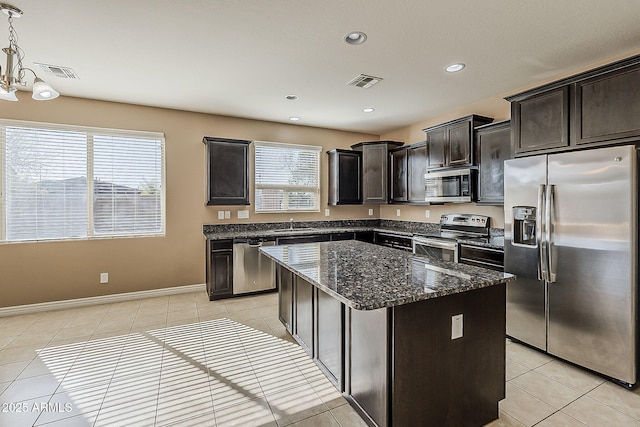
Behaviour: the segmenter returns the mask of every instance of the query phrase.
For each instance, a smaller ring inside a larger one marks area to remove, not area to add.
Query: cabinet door
[[[428,148],[428,159],[427,166],[429,169],[434,168],[444,167],[446,163],[445,152],[448,135],[446,127],[426,132]]]
[[[295,306],[295,310],[294,336],[306,352],[313,357],[314,354],[313,349],[313,323],[314,319],[313,310],[313,290],[314,288],[312,284],[295,275],[295,289],[294,294]]]
[[[632,138],[640,136],[640,66],[635,66],[585,80],[575,84],[575,108],[576,114],[572,117],[574,142],[577,145],[594,143],[619,139]]]
[[[467,121],[456,124],[447,127],[448,139],[448,149],[445,151],[446,161],[447,166],[457,166],[472,165],[472,134],[471,121]]]
[[[212,251],[209,258],[210,272],[207,284],[209,295],[209,299],[212,300],[232,296],[233,292],[233,254],[232,250],[221,250],[217,251]]]
[[[349,204],[362,204],[362,183],[361,179],[362,173],[362,152],[343,150],[332,150],[328,152],[329,158],[329,188],[328,201],[330,205]]]
[[[511,158],[511,128],[509,122],[504,122],[488,127],[484,127],[476,132],[477,155],[479,170],[478,179],[477,204],[492,205],[502,205],[504,202],[504,161]]]
[[[372,144],[363,146],[363,203],[387,203],[387,156],[388,150],[386,144]]]
[[[390,198],[392,202],[405,202],[408,200],[407,187],[407,149],[401,149],[390,152],[390,192],[391,190]]]
[[[279,296],[279,318],[287,330],[291,335],[293,332],[293,295],[294,277],[293,273],[289,270],[278,265],[277,276],[278,276]]]
[[[205,137],[203,141],[207,147],[207,205],[249,205],[249,172],[248,165],[249,141]]]
[[[426,172],[427,164],[427,152],[426,143],[418,146],[407,148],[407,181],[408,187],[407,191],[408,195],[408,201],[419,203],[425,201],[425,185],[424,176]]]
[[[565,86],[521,100],[512,102],[512,110],[514,149],[514,154],[565,147],[569,147],[569,87]]]
[[[344,305],[334,298],[322,291],[317,290],[316,299],[317,304],[316,317],[316,347],[317,363],[339,390],[343,392],[343,341],[344,319]]]

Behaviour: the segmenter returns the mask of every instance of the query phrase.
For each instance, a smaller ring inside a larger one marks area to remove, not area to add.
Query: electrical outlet
[[[224,219],[230,219],[231,217],[231,212],[229,211],[224,211]]]
[[[241,210],[237,212],[237,215],[238,219],[248,219],[249,217],[249,210]]]
[[[107,284],[109,280],[108,275],[108,273],[104,272],[106,273],[100,273],[100,284]]]
[[[325,209],[325,213],[324,213],[326,217],[329,217],[330,215],[330,209],[326,208],[328,209]]]
[[[458,314],[460,315],[456,315],[452,316],[451,331],[451,338],[452,340],[457,339],[463,337],[463,314]]]
[[[396,210],[396,214],[398,217],[401,216],[401,211],[402,210],[398,209]]]
[[[217,214],[218,214],[218,218],[219,220],[223,220],[224,218],[224,211],[218,211]]]
[[[373,215],[373,209],[368,209],[368,215],[371,216]]]
[[[425,210],[425,218],[430,218],[430,210],[426,209],[428,210]]]

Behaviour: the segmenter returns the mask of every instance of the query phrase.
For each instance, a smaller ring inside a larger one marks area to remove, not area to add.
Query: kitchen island
[[[481,426],[498,417],[498,401],[504,398],[505,354],[505,283],[514,279],[511,275],[476,267],[425,258],[395,249],[357,241],[337,241],[265,247],[260,251],[277,263],[280,319],[287,329],[369,425],[377,426]]]

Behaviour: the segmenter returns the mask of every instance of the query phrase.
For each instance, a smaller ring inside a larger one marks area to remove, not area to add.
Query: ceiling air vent
[[[67,79],[79,79],[79,78],[75,71],[68,67],[64,67],[46,64],[36,63],[43,70],[48,74],[54,75],[54,76]]]
[[[353,79],[347,83],[347,85],[354,86],[362,88],[369,88],[376,84],[384,79],[368,75],[360,74]]]

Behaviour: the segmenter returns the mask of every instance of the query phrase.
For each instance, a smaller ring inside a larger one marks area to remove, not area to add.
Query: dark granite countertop
[[[293,230],[288,229],[291,225],[287,222],[203,225],[203,233],[206,239],[213,240],[252,238],[273,238],[289,236],[326,234],[348,232],[360,232],[375,231],[408,237],[433,233],[439,231],[439,225],[435,223],[428,223],[392,220],[338,220],[336,221],[311,221],[294,223]],[[491,236],[487,239],[458,239],[458,242],[497,249],[502,249],[504,245],[503,229],[491,229]]]
[[[360,310],[369,310],[406,304],[422,300],[444,296],[508,282],[515,279],[513,275],[468,265],[442,261],[415,255],[404,251],[354,240],[263,247],[259,250],[273,260],[282,265],[350,307]]]

